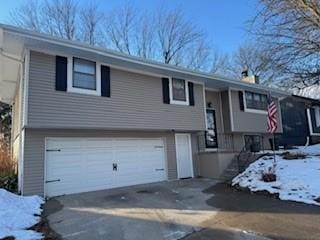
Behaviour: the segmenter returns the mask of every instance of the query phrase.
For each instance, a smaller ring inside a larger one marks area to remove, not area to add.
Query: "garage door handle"
[[[162,169],[155,169],[155,171],[164,171],[164,168],[160,168]]]
[[[161,148],[162,150],[163,146],[154,146],[154,148],[160,149]]]
[[[61,149],[47,149],[46,152],[61,152]]]
[[[60,182],[60,179],[55,179],[57,180],[50,180],[46,181],[46,183],[59,182]]]

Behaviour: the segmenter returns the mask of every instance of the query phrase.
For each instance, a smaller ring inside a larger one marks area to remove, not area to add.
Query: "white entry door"
[[[66,194],[85,192],[118,187],[162,181],[167,179],[164,148],[164,143],[162,139],[137,139],[107,138],[51,138],[46,140],[46,176],[45,180],[46,196],[51,197]]]
[[[176,150],[178,174],[178,178],[187,178],[194,177],[193,170],[192,154],[191,145],[191,138],[190,134],[176,134],[175,136]]]

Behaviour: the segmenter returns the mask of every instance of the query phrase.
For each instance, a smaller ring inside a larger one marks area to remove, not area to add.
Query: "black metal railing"
[[[235,151],[233,135],[232,134],[218,133],[214,136],[210,135],[211,134],[206,131],[198,134],[198,138],[199,150],[201,152],[205,151],[207,149],[216,149],[230,151]]]

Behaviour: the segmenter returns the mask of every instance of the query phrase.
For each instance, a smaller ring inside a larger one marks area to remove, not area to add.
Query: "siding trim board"
[[[29,124],[28,123],[29,107],[28,109],[29,103],[29,90],[30,72],[31,58],[31,54],[29,50],[26,50],[25,55],[25,65],[23,87],[23,97],[22,95],[23,101],[23,109],[22,128]]]

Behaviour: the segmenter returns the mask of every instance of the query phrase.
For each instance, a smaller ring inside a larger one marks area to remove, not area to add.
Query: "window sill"
[[[245,107],[245,112],[252,113],[263,114],[267,115],[268,113],[268,112],[264,110],[252,109],[248,108],[250,109],[246,108]]]
[[[77,93],[96,96],[101,96],[101,93],[97,91],[99,90],[93,90],[78,88],[70,87],[72,88],[68,88],[67,91],[68,92],[73,93]]]
[[[183,105],[189,105],[189,102],[187,101],[182,101],[172,100],[171,99],[170,104]]]

